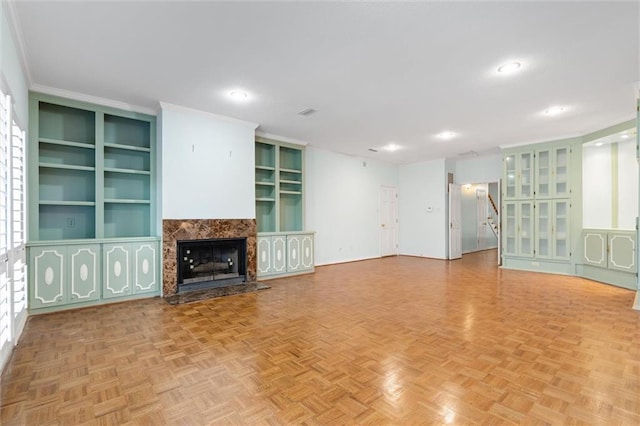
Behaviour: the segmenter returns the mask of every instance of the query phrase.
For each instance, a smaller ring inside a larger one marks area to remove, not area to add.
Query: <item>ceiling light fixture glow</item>
[[[520,62],[511,62],[502,65],[498,67],[497,71],[501,74],[505,74],[504,75],[513,73],[520,69],[522,65]]]
[[[454,132],[450,131],[443,131],[437,135],[439,138],[447,140],[452,138],[456,136],[456,135]]]
[[[400,146],[393,143],[389,143],[391,144],[386,145],[383,149],[389,152],[394,152],[400,149]]]
[[[239,101],[244,101],[248,99],[248,93],[242,90],[233,90],[229,92],[229,96],[234,100]]]
[[[552,106],[544,111],[544,114],[548,116],[555,116],[564,113],[566,110],[566,108],[561,106]]]
[[[621,138],[626,139],[628,139],[630,136],[627,134],[623,134],[622,133]]]
[[[594,146],[599,147],[603,145],[603,142],[598,142],[594,144],[596,145]]]

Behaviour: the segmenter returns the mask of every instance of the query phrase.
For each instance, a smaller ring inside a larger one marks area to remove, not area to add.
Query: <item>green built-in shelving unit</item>
[[[30,277],[30,310],[40,312],[102,303],[106,300],[153,296],[159,294],[159,238],[156,234],[155,151],[156,117],[38,93],[30,93],[29,164],[29,235],[28,242]]]
[[[258,232],[278,232],[303,231],[303,148],[257,137],[255,150],[256,217]]]

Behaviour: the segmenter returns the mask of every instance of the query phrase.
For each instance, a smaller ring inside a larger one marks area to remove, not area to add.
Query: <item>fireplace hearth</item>
[[[181,241],[177,241],[177,292],[182,293],[187,291],[209,289],[247,283],[247,271],[246,264],[247,238],[216,238],[214,239],[205,239]]]

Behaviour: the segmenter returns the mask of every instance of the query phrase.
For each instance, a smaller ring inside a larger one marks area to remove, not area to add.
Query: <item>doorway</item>
[[[380,231],[380,257],[398,255],[398,192],[397,188],[388,186],[380,186],[379,207]]]

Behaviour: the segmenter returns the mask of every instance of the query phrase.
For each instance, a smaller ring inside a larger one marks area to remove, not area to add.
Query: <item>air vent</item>
[[[297,112],[297,115],[307,116],[312,114],[316,112],[317,111],[311,108],[306,108]]]
[[[368,151],[376,153],[379,151],[377,149],[369,148]]]
[[[461,153],[456,154],[461,157],[474,157],[478,156],[478,152],[474,151],[475,150],[472,150]]]

